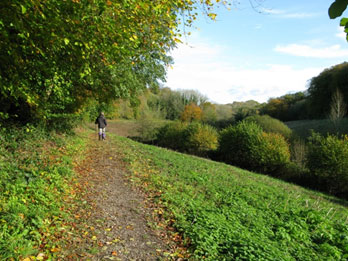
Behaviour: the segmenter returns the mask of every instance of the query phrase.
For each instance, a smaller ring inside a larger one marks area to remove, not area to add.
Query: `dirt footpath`
[[[97,141],[95,135],[90,137],[93,141],[85,161],[81,165],[79,170],[80,174],[79,180],[86,192],[83,203],[89,208],[87,218],[83,223],[84,228],[80,232],[80,238],[75,239],[75,244],[79,247],[75,254],[70,255],[71,259],[88,260],[171,260],[170,255],[170,248],[168,243],[161,239],[160,234],[164,231],[155,231],[149,227],[152,222],[152,209],[145,204],[145,196],[137,189],[130,184],[127,174],[119,155],[110,140],[102,141]]]

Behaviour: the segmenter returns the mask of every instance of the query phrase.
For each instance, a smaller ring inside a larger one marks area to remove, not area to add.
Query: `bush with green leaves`
[[[348,199],[348,135],[342,137],[342,138],[332,135],[325,137],[317,133],[313,133],[309,140],[307,159],[307,165],[314,179],[320,187],[320,189],[325,190],[331,194],[341,195]]]
[[[185,130],[188,124],[180,121],[177,121],[170,123],[160,128],[159,128],[157,136],[156,142],[159,146],[179,151],[185,151],[185,143],[186,139],[185,134],[186,136]]]
[[[186,152],[192,154],[200,156],[206,156],[209,152],[217,149],[218,145],[218,134],[216,130],[211,126],[205,124],[197,123],[199,122],[189,123],[181,122],[177,121],[177,122],[170,123],[162,127],[158,130],[157,139],[157,145],[168,148],[182,152]]]
[[[286,165],[290,160],[289,146],[283,136],[275,133],[265,133],[260,126],[253,122],[243,121],[236,125],[228,127],[221,132],[220,136],[218,154],[221,159],[226,162],[244,168],[264,173],[276,175],[278,171]]]
[[[292,133],[291,129],[281,121],[277,119],[273,118],[268,115],[254,115],[246,118],[245,120],[249,122],[254,122],[260,126],[264,132],[271,133],[277,133],[282,135],[287,139],[291,138]]]
[[[209,151],[216,150],[218,145],[218,134],[215,128],[209,125],[198,123],[193,123],[188,125],[185,131],[186,133],[185,138],[186,136],[185,150],[191,154],[202,156],[206,156]]]

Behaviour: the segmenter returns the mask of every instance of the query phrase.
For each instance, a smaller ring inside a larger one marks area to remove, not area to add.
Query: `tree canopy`
[[[150,86],[158,86],[158,80],[164,80],[167,66],[172,62],[167,52],[174,48],[185,28],[190,27],[197,16],[198,7],[211,18],[215,19],[214,4],[229,4],[225,1],[190,0],[64,0],[2,0],[0,6],[0,118],[19,116],[23,118],[44,118],[54,114],[65,113],[77,113],[89,98],[105,102],[111,99],[133,97],[137,95],[138,91]]]
[[[309,89],[308,88],[311,114],[316,117],[321,118],[327,117],[330,112],[331,101],[333,98],[335,92],[338,91],[343,94],[343,100],[346,101],[348,100],[348,63],[344,61],[344,63],[336,65],[330,68],[326,69],[317,76],[311,79]]]

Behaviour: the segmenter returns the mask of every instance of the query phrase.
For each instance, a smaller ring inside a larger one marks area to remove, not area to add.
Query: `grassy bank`
[[[310,136],[312,130],[323,135],[325,135],[329,133],[332,134],[348,134],[348,118],[345,118],[335,123],[328,119],[318,120],[304,120],[285,122],[286,125],[291,129],[299,136],[302,138],[306,138]]]
[[[58,234],[67,216],[66,211],[62,211],[64,198],[69,194],[70,187],[68,183],[73,175],[73,162],[79,158],[85,147],[85,139],[78,135],[58,135],[28,126],[20,128],[7,128],[3,126],[0,130],[0,260],[16,260],[30,257],[30,260],[42,260],[54,256],[59,250],[58,242],[54,239]]]
[[[173,226],[183,235],[184,241],[190,248],[193,258],[200,260],[204,258],[208,260],[345,260],[348,256],[348,215],[347,202],[343,201],[304,189],[263,175],[259,175],[224,164],[177,153],[167,150],[134,142],[124,138],[115,138],[115,145],[123,155],[125,161],[129,164],[133,179],[152,195],[156,201],[162,202],[163,210],[156,210],[157,214],[164,217],[168,225]]]

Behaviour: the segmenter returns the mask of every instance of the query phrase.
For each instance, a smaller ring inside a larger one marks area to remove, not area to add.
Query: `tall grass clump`
[[[348,137],[347,135],[340,138],[333,135],[329,135],[325,137],[317,133],[313,133],[309,140],[307,159],[307,166],[311,173],[312,178],[316,182],[320,189],[327,191],[331,194],[343,196],[348,200]]]
[[[243,121],[236,125],[228,127],[221,132],[220,136],[218,153],[221,160],[234,165],[251,170],[274,175],[290,161],[290,154],[289,147],[285,139],[282,135],[273,133],[265,133],[260,126],[253,122]]]
[[[275,133],[283,135],[288,141],[291,138],[292,132],[290,128],[280,120],[273,118],[268,115],[254,115],[246,118],[245,121],[250,122],[254,122],[261,127],[264,132],[269,133]]]

